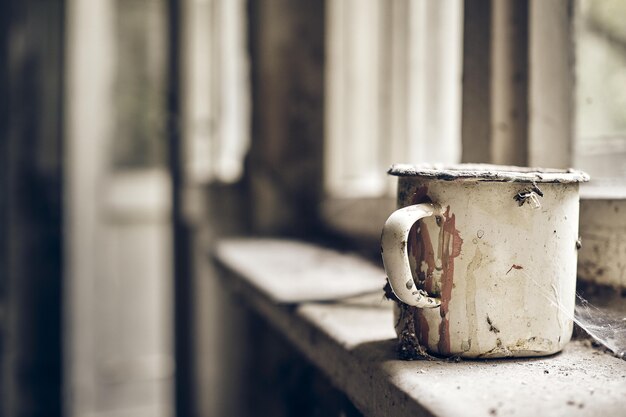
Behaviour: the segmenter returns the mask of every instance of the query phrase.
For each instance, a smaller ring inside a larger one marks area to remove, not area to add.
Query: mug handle
[[[440,213],[441,209],[439,205],[428,203],[423,203],[405,207],[397,210],[389,216],[383,228],[381,239],[381,253],[385,270],[393,293],[404,303],[420,308],[431,308],[440,306],[441,300],[435,297],[431,297],[423,290],[418,289],[412,275],[408,257],[408,235],[412,226],[420,219]]]

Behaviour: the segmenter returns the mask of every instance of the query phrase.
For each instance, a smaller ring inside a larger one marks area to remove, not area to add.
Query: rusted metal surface
[[[579,204],[578,183],[589,177],[580,171],[532,170],[522,168],[473,165],[461,165],[441,170],[428,166],[394,166],[389,172],[400,176],[398,191],[398,211],[389,218],[405,216],[404,223],[398,218],[393,221],[403,226],[395,228],[390,221],[385,227],[382,240],[383,260],[395,295],[403,301],[396,306],[396,331],[398,335],[410,333],[433,354],[448,356],[478,357],[540,356],[559,352],[571,338],[574,315]],[[419,212],[418,216],[408,217],[408,212]]]

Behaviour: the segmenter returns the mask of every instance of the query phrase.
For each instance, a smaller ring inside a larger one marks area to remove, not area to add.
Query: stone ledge
[[[528,359],[450,362],[445,360],[408,362],[396,360],[391,303],[383,300],[381,293],[321,302],[280,303],[256,285],[259,281],[254,268],[233,268],[232,259],[223,259],[223,245],[228,245],[230,251],[243,251],[241,259],[250,260],[263,255],[268,241],[260,239],[221,242],[214,256],[225,285],[243,298],[249,306],[266,319],[314,364],[330,377],[337,388],[345,392],[359,410],[368,416],[503,416],[534,416],[538,415],[571,416],[620,415],[626,402],[626,362],[596,350],[579,340],[571,342],[561,354],[546,358]],[[282,250],[281,258],[272,262],[277,271],[287,270],[295,264],[300,268],[315,268],[315,263],[304,265],[286,245]],[[272,279],[265,269],[263,279]],[[280,285],[289,285],[283,276]],[[273,268],[271,262],[263,268]]]

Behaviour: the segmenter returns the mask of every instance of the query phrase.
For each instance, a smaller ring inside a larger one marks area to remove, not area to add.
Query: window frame
[[[526,2],[480,0],[471,2],[466,0],[463,12],[463,75],[461,117],[461,162],[484,162],[558,168],[569,168],[574,160],[575,77],[573,40],[577,0],[557,1],[530,0]],[[343,189],[327,191],[320,208],[323,221],[335,231],[356,241],[377,248],[381,225],[395,208],[395,193],[382,192],[356,197],[344,184]],[[593,234],[593,228],[614,220],[614,216],[598,219],[591,218],[598,204],[608,205],[617,214],[621,208],[626,210],[626,185],[612,185],[591,183],[581,185],[581,209],[580,232],[582,236]],[[619,273],[614,265],[610,268],[613,276],[604,277],[592,276],[583,271],[581,278],[585,281],[626,288],[626,279],[614,279]],[[579,264],[600,264],[604,260],[585,244],[579,252]],[[519,128],[522,134],[494,134],[500,123],[510,123]],[[615,241],[615,235],[625,231],[624,226],[615,229],[603,228],[607,234],[602,240]],[[623,258],[618,249],[607,244],[604,249],[618,260]],[[521,86],[511,81],[522,78]],[[493,109],[509,109],[508,114]],[[518,27],[511,28],[511,21],[517,22]],[[333,111],[332,106],[325,111]]]

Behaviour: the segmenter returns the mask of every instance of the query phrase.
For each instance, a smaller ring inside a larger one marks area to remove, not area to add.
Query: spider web
[[[574,318],[574,322],[597,342],[608,349],[620,358],[626,360],[626,317],[620,317],[605,310],[600,309],[593,305],[583,298],[580,294],[577,294]]]
[[[533,278],[523,270],[517,271],[524,275],[527,279],[535,284],[541,296],[545,298],[552,304],[558,308],[564,314],[573,320],[580,328],[597,342],[613,353],[616,357],[626,360],[626,316],[617,314],[608,309],[601,309],[595,306],[585,299],[578,293],[576,295],[575,311],[573,317],[570,312],[565,310],[560,302],[555,296],[559,292],[553,287],[554,292],[548,291],[543,287]]]

